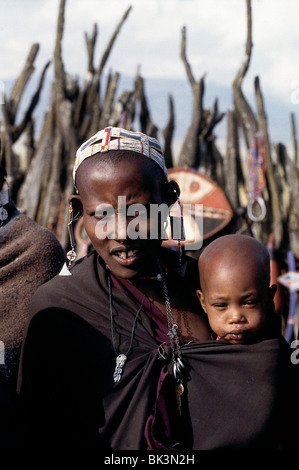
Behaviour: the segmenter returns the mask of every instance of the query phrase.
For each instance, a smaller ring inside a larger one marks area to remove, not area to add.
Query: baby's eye
[[[253,299],[255,300],[248,300],[244,301],[244,305],[253,306],[255,306],[258,302],[258,300]]]
[[[228,306],[227,305],[226,303],[216,303],[212,305],[214,306],[213,307],[217,309],[224,309]]]

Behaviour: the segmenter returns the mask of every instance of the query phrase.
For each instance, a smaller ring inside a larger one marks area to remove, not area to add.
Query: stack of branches
[[[191,66],[187,59],[186,50],[186,27],[183,27],[181,33],[181,58],[185,67],[187,77],[191,87],[193,100],[192,109],[191,122],[187,130],[180,153],[178,164],[183,167],[195,168],[218,183],[222,186],[224,182],[223,165],[223,159],[217,147],[215,140],[214,130],[217,124],[221,121],[225,114],[218,111],[218,100],[215,99],[212,109],[205,109],[203,103],[205,79],[205,74],[197,81],[194,76]]]
[[[119,126],[134,130],[137,119],[139,130],[156,138],[159,130],[152,120],[146,96],[144,82],[138,67],[132,90],[123,92],[117,97],[117,89],[121,74],[109,72],[105,89],[101,90],[107,60],[118,35],[130,12],[131,6],[124,13],[114,31],[97,67],[94,64],[94,53],[98,35],[97,25],[94,25],[91,35],[85,34],[88,62],[87,70],[82,85],[65,71],[62,56],[62,42],[64,26],[65,0],[60,0],[56,40],[53,57],[54,77],[48,110],[45,114],[39,138],[35,138],[33,112],[38,102],[50,62],[46,64],[41,74],[37,88],[21,121],[17,125],[16,118],[23,93],[34,69],[34,63],[39,47],[38,43],[32,46],[24,67],[16,81],[10,95],[6,97],[2,106],[1,144],[0,163],[6,165],[12,196],[18,207],[34,220],[53,231],[64,246],[67,247],[67,197],[73,193],[72,170],[75,153],[79,145],[100,129],[108,125]],[[277,247],[285,246],[299,256],[299,207],[296,203],[299,192],[299,184],[296,129],[294,115],[291,119],[295,159],[290,158],[284,144],[271,145],[268,131],[267,118],[259,78],[255,78],[254,84],[256,104],[256,114],[252,109],[242,92],[242,84],[250,63],[252,44],[252,20],[250,0],[246,0],[247,8],[247,37],[244,58],[232,84],[233,94],[233,108],[227,111],[227,148],[223,157],[216,145],[215,128],[226,114],[218,111],[218,102],[216,98],[211,109],[204,109],[205,74],[196,81],[186,54],[186,26],[181,31],[181,57],[192,92],[193,102],[190,122],[179,155],[178,166],[195,168],[218,183],[224,191],[236,214],[236,230],[248,231],[265,244],[272,233]],[[266,217],[262,222],[253,222],[246,214],[247,197],[246,192],[246,166],[251,143],[257,132],[261,133],[265,141],[266,169],[266,186],[263,193],[267,208]],[[162,131],[167,168],[174,166],[171,146],[175,123],[173,97],[169,95],[169,119]],[[21,154],[15,148],[20,136],[24,139],[26,151]],[[245,162],[241,155],[241,146],[245,147]]]
[[[39,49],[38,43],[32,46],[24,67],[16,81],[9,96],[3,98],[2,111],[3,121],[1,127],[1,147],[0,164],[6,167],[8,175],[12,198],[20,209],[31,218],[54,232],[65,248],[68,244],[67,227],[67,199],[73,193],[72,170],[76,150],[83,142],[100,129],[108,125],[120,126],[132,129],[134,124],[136,107],[139,102],[139,125],[141,131],[155,137],[159,131],[152,121],[145,93],[144,81],[137,69],[133,91],[123,92],[116,100],[116,92],[120,77],[120,73],[109,73],[105,90],[102,98],[101,89],[104,69],[113,46],[123,24],[129,15],[131,6],[125,11],[115,29],[97,67],[94,66],[94,54],[98,31],[95,24],[91,35],[85,34],[88,59],[88,65],[83,85],[80,86],[78,79],[71,76],[65,71],[62,55],[62,44],[65,10],[65,0],[60,0],[57,27],[56,42],[53,56],[54,76],[48,109],[44,116],[42,127],[36,142],[33,112],[38,102],[50,62],[46,64],[42,72],[37,89],[20,123],[16,125],[16,117],[24,90],[34,70],[34,62]],[[165,140],[168,144],[167,160],[170,166],[172,159],[170,142],[173,128],[171,113],[169,122],[164,131]],[[18,151],[16,143],[22,137],[26,150]]]
[[[280,143],[276,145],[271,143],[268,128],[267,116],[259,77],[255,76],[254,85],[256,112],[251,107],[242,90],[242,84],[249,67],[252,49],[252,16],[250,0],[246,0],[247,12],[247,35],[244,58],[232,84],[233,92],[233,108],[227,112],[227,148],[224,160],[225,190],[234,208],[245,207],[248,202],[248,197],[246,193],[246,184],[250,147],[258,132],[263,137],[265,154],[265,187],[263,193],[267,211],[264,220],[257,222],[251,220],[243,213],[248,231],[262,242],[266,244],[270,236],[274,237],[276,249],[291,250],[299,258],[299,208],[297,203],[299,187],[299,180],[296,129],[294,115],[291,115],[294,155],[291,159],[284,145]],[[242,144],[245,149],[245,159],[240,158]]]

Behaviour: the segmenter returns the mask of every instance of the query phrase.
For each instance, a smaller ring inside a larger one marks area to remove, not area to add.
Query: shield
[[[195,250],[200,248],[203,241],[221,231],[231,220],[234,214],[232,209],[223,191],[214,181],[192,168],[175,167],[168,169],[169,180],[175,180],[178,184],[181,190],[180,199],[180,203],[183,213],[185,238],[182,242],[186,249]],[[178,245],[174,238],[169,226],[167,230],[169,239],[164,241],[163,245],[170,248]],[[171,209],[171,215],[178,218],[180,214],[180,208],[177,202]]]

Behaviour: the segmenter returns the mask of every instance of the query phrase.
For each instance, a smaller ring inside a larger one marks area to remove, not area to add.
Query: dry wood
[[[169,116],[167,124],[163,130],[162,133],[163,133],[164,141],[164,149],[165,163],[167,168],[171,168],[174,166],[173,163],[173,159],[172,148],[171,146],[173,134],[175,126],[174,105],[172,94],[168,96],[169,112]]]
[[[266,175],[270,195],[271,215],[271,223],[272,229],[271,231],[274,235],[275,242],[279,247],[283,238],[283,233],[282,216],[280,208],[280,204],[277,185],[275,177],[271,153],[271,149],[268,132],[267,118],[265,110],[263,98],[260,86],[259,77],[255,77],[255,84],[256,102],[258,117],[258,128],[265,140]]]
[[[291,129],[292,133],[293,151],[295,165],[298,165],[299,160],[298,157],[298,143],[297,139],[296,122],[295,114],[293,113],[291,113]]]
[[[247,35],[244,58],[236,75],[233,81],[232,88],[233,86],[233,93],[234,103],[236,110],[239,115],[244,127],[244,131],[249,134],[249,142],[253,139],[255,134],[257,130],[257,124],[256,119],[253,112],[242,91],[242,83],[245,76],[248,70],[250,64],[252,48],[252,21],[251,4],[250,0],[246,0],[247,14]],[[246,135],[246,142],[248,137]]]

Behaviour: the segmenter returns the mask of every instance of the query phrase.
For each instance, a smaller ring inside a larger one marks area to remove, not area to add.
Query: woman
[[[261,390],[262,372],[256,374],[254,384],[244,393],[244,361],[248,360],[248,352],[242,350],[236,369],[240,375],[226,382],[229,398],[220,407],[219,400],[223,391],[223,379],[228,375],[223,366],[229,357],[224,345],[213,347],[207,322],[196,299],[198,277],[196,260],[186,258],[182,264],[177,253],[160,247],[165,231],[165,212],[156,210],[163,204],[171,205],[178,199],[179,187],[168,180],[162,151],[158,141],[143,134],[116,128],[106,128],[84,143],[77,152],[74,170],[74,184],[77,192],[70,200],[70,219],[82,211],[85,228],[94,248],[92,252],[72,265],[70,272],[63,270],[60,275],[38,289],[31,303],[31,319],[24,344],[20,393],[27,415],[28,434],[34,445],[71,446],[132,450],[147,449],[198,449],[245,445],[267,440],[263,432],[272,411],[272,398],[275,392],[268,380],[266,387],[268,395],[255,406],[254,390]],[[229,426],[221,420],[228,412],[225,406],[241,389],[245,397],[239,397],[238,415],[230,410],[234,418]],[[273,384],[276,378],[276,371],[269,348],[265,351],[265,367],[273,368]],[[240,421],[239,410],[245,411],[241,438],[236,431]],[[73,246],[68,256],[71,262],[76,255]],[[259,358],[264,349],[260,346],[256,352]],[[252,418],[253,408],[259,415]]]

